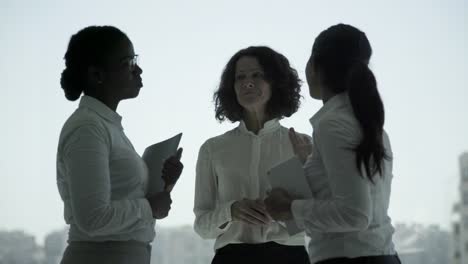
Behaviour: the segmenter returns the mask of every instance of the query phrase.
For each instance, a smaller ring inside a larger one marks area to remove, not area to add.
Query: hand
[[[288,193],[288,192],[283,189],[279,188],[275,188],[269,192],[268,196],[264,201],[267,211],[272,218],[276,220],[281,221],[293,219],[292,211],[291,210],[291,206],[293,199]]]
[[[182,163],[180,161],[183,149],[179,147],[176,154],[166,159],[163,165],[162,173],[162,177],[165,182],[165,186],[164,190],[170,192],[179,178],[181,174],[184,167]]]
[[[169,211],[171,208],[172,201],[169,192],[163,191],[151,196],[147,198],[150,204],[152,210],[153,216],[156,219],[160,219],[164,218],[168,216]]]
[[[262,200],[258,200],[242,199],[244,200],[234,202],[231,206],[231,211],[232,219],[235,220],[244,222],[248,224],[257,225],[265,225],[271,222],[272,219],[267,212],[264,204]]]
[[[310,140],[305,136],[299,134],[295,132],[294,128],[290,128],[289,131],[289,136],[295,155],[299,158],[303,165],[306,161],[308,156],[312,153],[312,144]]]

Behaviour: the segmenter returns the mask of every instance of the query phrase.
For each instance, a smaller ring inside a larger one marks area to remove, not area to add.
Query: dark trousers
[[[390,255],[388,256],[369,256],[354,258],[335,258],[322,261],[316,262],[316,264],[401,264],[401,262],[398,256],[396,255]]]
[[[65,251],[60,264],[150,264],[151,252],[151,244],[134,241],[107,241],[105,242],[70,242]]]
[[[272,242],[256,244],[230,244],[217,250],[214,258],[211,264],[257,264],[262,263],[283,264],[310,264],[308,256],[304,246],[287,246]]]

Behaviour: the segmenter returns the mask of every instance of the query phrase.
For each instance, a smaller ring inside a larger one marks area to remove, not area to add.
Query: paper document
[[[268,172],[268,177],[270,184],[272,188],[281,188],[285,190],[292,196],[295,198],[305,199],[312,198],[312,193],[308,183],[305,177],[304,170],[301,162],[296,156],[288,160],[287,160],[272,168]],[[290,235],[293,235],[303,231],[299,228],[297,226],[293,220],[291,221],[285,221],[284,223]]]
[[[152,145],[146,148],[142,156],[148,168],[148,190],[147,195],[149,196],[164,190],[165,184],[164,180],[162,178],[162,170],[164,162],[167,158],[176,154],[182,136],[182,132],[173,137],[158,143]]]

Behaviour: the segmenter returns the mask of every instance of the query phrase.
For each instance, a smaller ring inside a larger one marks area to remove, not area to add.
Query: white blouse
[[[60,136],[57,155],[57,183],[60,195],[64,203],[64,215],[66,223],[70,225],[69,236],[69,241],[117,241],[134,240],[144,242],[151,242],[155,235],[154,227],[155,223],[149,203],[145,198],[148,173],[146,165],[125,135],[121,123],[121,117],[97,99],[87,96],[83,96],[80,101],[79,107],[69,118],[63,126]]]
[[[311,263],[330,258],[341,257],[352,257],[395,254],[392,236],[394,229],[387,213],[389,205],[392,177],[392,159],[384,160],[383,167],[383,178],[380,174],[373,177],[375,184],[362,177],[356,166],[355,153],[352,149],[360,142],[362,135],[359,123],[355,117],[347,94],[343,93],[335,96],[325,103],[319,112],[312,117],[311,122],[314,130],[313,137],[314,148],[304,167],[307,179],[313,193],[313,198],[306,200],[295,200],[292,204],[292,212],[298,226],[304,228],[311,239],[309,245],[309,252]],[[392,158],[392,152],[388,136],[384,132],[383,143],[388,155]]]
[[[272,241],[286,245],[304,245],[304,233],[300,233],[294,236],[289,236],[285,228],[276,222],[262,226],[249,225],[239,221],[233,221],[231,215],[231,205],[235,202],[244,198],[251,199],[266,198],[266,191],[271,188],[267,179],[267,171],[272,167],[290,158],[294,155],[288,135],[288,129],[281,126],[278,120],[269,120],[257,135],[247,130],[243,122],[236,128],[221,135],[207,140],[200,148],[196,169],[195,201],[194,208],[195,218],[194,229],[202,238],[211,239],[215,238],[215,250],[231,243],[262,243]]]

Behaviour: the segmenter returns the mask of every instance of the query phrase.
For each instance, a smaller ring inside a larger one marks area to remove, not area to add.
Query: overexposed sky
[[[194,170],[199,147],[208,138],[222,133],[236,125],[228,123],[219,124],[214,118],[212,95],[217,86],[223,67],[235,52],[250,45],[267,45],[287,56],[304,81],[304,69],[315,37],[328,26],[341,22],[352,24],[367,33],[374,51],[371,62],[386,109],[386,128],[392,141],[394,154],[394,179],[390,213],[394,221],[433,223],[449,228],[451,208],[458,195],[458,154],[468,150],[468,58],[467,2],[462,0],[416,1],[318,1],[228,0],[166,1],[62,1],[44,0],[40,1],[2,0],[0,4],[0,121],[2,125],[0,132],[0,229],[22,229],[39,237],[40,243],[46,233],[64,226],[63,207],[55,184],[55,159],[58,136],[63,123],[76,107],[78,103],[66,101],[59,84],[60,74],[64,66],[63,58],[70,36],[87,25],[114,25],[126,32],[134,44],[136,53],[140,55],[144,86],[138,98],[121,102],[118,111],[123,117],[125,131],[140,154],[145,147],[179,132],[184,132],[182,141],[185,170],[173,194],[173,208],[169,217],[158,223],[167,226],[193,223]],[[302,106],[296,114],[282,122],[286,127],[294,126],[299,132],[312,133],[308,120],[322,104],[308,97],[308,85],[304,82]]]

